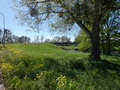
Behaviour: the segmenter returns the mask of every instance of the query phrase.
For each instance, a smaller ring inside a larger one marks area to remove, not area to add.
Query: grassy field
[[[69,52],[64,50],[57,46],[50,44],[9,44],[4,48],[0,47],[0,68],[3,72],[2,75],[4,79],[4,83],[8,90],[120,90],[120,56],[107,56],[103,55],[101,56],[102,60],[98,62],[94,61],[91,61],[88,59],[89,53],[77,52]]]

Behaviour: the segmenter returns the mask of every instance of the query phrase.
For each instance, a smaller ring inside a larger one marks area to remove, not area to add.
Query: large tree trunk
[[[91,58],[94,60],[99,61],[100,59],[100,53],[99,44],[100,46],[99,37],[99,26],[100,20],[100,16],[96,14],[96,16],[94,18],[92,27],[92,31],[90,35],[88,36],[90,36],[91,44],[92,48],[91,46]]]
[[[84,31],[89,35],[91,42],[91,56],[92,60],[100,61],[98,60],[100,60],[100,56],[99,43],[99,24],[100,20],[98,16],[97,19],[95,16],[94,21],[94,22],[92,26],[92,31],[88,30],[80,21],[77,21],[77,23],[83,30]]]
[[[94,33],[90,36],[91,42],[91,59],[94,60],[99,61],[100,60],[100,56],[99,43],[99,36],[94,34]]]

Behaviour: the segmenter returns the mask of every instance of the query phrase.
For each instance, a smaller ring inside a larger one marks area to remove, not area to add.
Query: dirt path
[[[0,70],[0,90],[6,90],[3,84],[3,80],[1,75],[2,73]]]

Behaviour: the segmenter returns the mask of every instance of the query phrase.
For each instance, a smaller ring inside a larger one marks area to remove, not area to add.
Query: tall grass
[[[6,49],[0,49],[0,62],[1,69],[3,73],[2,74],[4,78],[4,83],[8,90],[119,90],[120,88],[120,72],[119,56],[102,56],[102,60],[99,62],[93,61],[89,61],[87,57],[89,55],[88,53],[76,52],[77,53],[69,52],[65,51],[54,45],[50,44],[10,44],[12,45],[8,45]]]

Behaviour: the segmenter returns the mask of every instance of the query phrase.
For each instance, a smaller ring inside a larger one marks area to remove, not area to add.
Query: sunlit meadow
[[[4,81],[5,87],[9,90],[119,90],[120,88],[120,62],[119,64],[120,57],[118,56],[100,56],[102,57],[102,61],[98,62],[93,61],[89,61],[87,57],[88,57],[89,53],[77,52],[70,52],[62,50],[60,47],[50,44],[9,44],[4,48],[0,47],[0,69],[2,70],[2,74]]]

